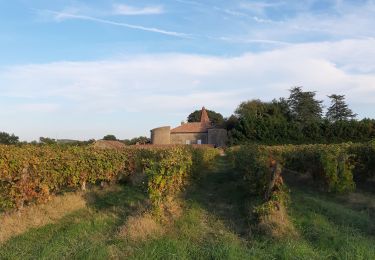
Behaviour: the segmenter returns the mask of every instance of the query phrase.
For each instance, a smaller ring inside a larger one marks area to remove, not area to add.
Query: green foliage
[[[137,137],[130,139],[126,139],[121,142],[125,143],[127,145],[133,145],[140,144],[142,145],[151,143],[151,139],[147,137],[143,136],[139,136],[141,137]]]
[[[11,135],[5,132],[0,132],[0,144],[4,144],[8,145],[17,144],[19,141],[19,137],[14,135],[14,134]]]
[[[238,170],[242,172],[249,183],[251,191],[260,194],[263,192],[269,179],[269,161],[272,159],[277,161],[283,165],[283,168],[297,172],[311,174],[316,185],[328,192],[346,192],[355,190],[355,180],[364,180],[375,176],[375,146],[373,142],[358,144],[346,143],[334,145],[295,145],[273,146],[260,146],[250,145],[237,147],[232,149],[234,163]]]
[[[375,141],[373,141],[363,144],[354,144],[349,148],[349,152],[354,155],[353,161],[354,167],[353,173],[355,181],[366,181],[367,179],[375,177]]]
[[[235,144],[250,142],[253,143],[265,143],[269,144],[286,142],[293,142],[293,140],[298,140],[300,132],[296,130],[296,126],[290,122],[290,112],[285,101],[286,100],[275,100],[271,102],[263,102],[259,100],[252,100],[240,104],[236,111],[237,121],[233,121],[235,124],[229,133],[230,137],[230,143]]]
[[[103,140],[110,141],[117,141],[118,140],[115,135],[109,134],[105,136],[104,135]]]
[[[263,198],[266,191],[267,185],[271,177],[271,173],[269,167],[269,162],[268,151],[264,147],[253,145],[247,145],[240,147],[234,151],[234,164],[237,170],[242,173],[249,186],[249,190],[252,194],[261,195]]]
[[[290,91],[290,95],[288,99],[288,103],[292,114],[296,121],[302,124],[308,123],[308,124],[320,121],[322,118],[322,101],[316,100],[315,98],[316,92],[304,91],[303,92],[302,87],[293,87]]]
[[[189,174],[191,173],[192,161],[192,155],[188,149],[180,147],[175,147],[170,149],[144,150],[142,153],[141,158],[145,173],[147,174],[148,180],[148,193],[152,203],[156,209],[159,209],[163,202],[177,194],[182,190],[188,180]]]
[[[174,197],[182,190],[183,190],[192,178],[196,178],[200,172],[210,167],[213,159],[218,155],[218,151],[216,149],[208,147],[196,147],[176,146],[178,147],[169,148],[149,149],[141,150],[141,155],[140,155],[142,166],[148,177],[148,194],[155,209],[160,210],[163,205],[163,203]]]
[[[81,187],[85,187],[86,183],[90,183],[94,184],[101,181],[114,181],[118,175],[123,172],[130,174],[132,170],[129,163],[130,156],[127,150],[122,151],[114,150],[99,150],[89,147],[59,146],[58,145],[42,146],[25,145],[21,147],[9,146],[0,146],[0,194],[2,195],[0,199],[0,208],[20,208],[26,203],[35,202],[42,202],[48,200],[52,194],[59,192],[65,189],[77,189]]]
[[[202,147],[199,146],[195,147],[191,147],[193,164],[192,167],[193,178],[199,178],[201,173],[202,173],[202,170],[212,170],[215,160],[216,157],[219,156],[219,152],[217,149],[208,147]]]
[[[292,187],[291,200],[288,211],[299,236],[293,237],[286,236],[276,240],[256,232],[249,233],[247,224],[256,224],[246,218],[247,212],[243,209],[245,197],[254,204],[258,199],[253,197],[249,198],[243,193],[240,177],[231,168],[220,167],[220,173],[213,172],[190,193],[194,198],[189,197],[185,202],[182,216],[162,225],[165,234],[144,240],[133,240],[118,236],[119,228],[128,221],[130,216],[134,218],[141,211],[146,199],[142,191],[136,187],[123,186],[96,192],[88,202],[87,208],[66,215],[61,219],[42,227],[32,229],[1,244],[0,259],[104,259],[108,258],[119,259],[323,259],[374,259],[375,253],[373,202],[375,198],[374,194],[357,192],[353,202],[353,195],[343,195],[327,194],[304,188]],[[222,157],[220,161],[226,161],[226,157]]]
[[[181,191],[193,173],[193,167],[196,172],[201,168],[206,167],[216,150],[212,148],[194,148],[185,146],[166,148],[157,148],[153,147],[137,149],[98,149],[87,146],[45,145],[40,146],[30,145],[19,146],[0,146],[0,209],[22,208],[24,204],[35,202],[43,202],[49,200],[50,196],[67,189],[84,189],[87,184],[95,184],[103,181],[112,182],[143,170],[148,176],[147,188],[149,196],[153,205],[158,208],[165,200]]]
[[[328,109],[327,113],[326,114],[326,118],[332,122],[339,121],[354,119],[356,116],[348,106],[345,101],[345,95],[339,95],[333,94],[329,96],[328,96],[331,100],[331,105]]]
[[[51,138],[45,137],[40,137],[39,139],[40,143],[49,145],[54,144],[58,143],[57,142],[56,140]]]
[[[224,119],[222,115],[221,114],[211,110],[206,110],[209,118],[212,123],[216,125],[223,125],[224,123]],[[188,122],[200,122],[201,118],[201,110],[196,110],[189,115],[187,119]]]
[[[344,100],[344,96],[336,95],[329,96],[333,99],[333,104],[328,110],[327,119],[322,119],[322,106],[321,101],[315,99],[315,92],[306,92],[300,87],[291,88],[290,96],[287,100],[282,98],[271,102],[265,102],[258,100],[253,100],[241,103],[236,110],[235,114],[228,123],[227,128],[229,131],[229,143],[233,145],[251,143],[268,145],[285,144],[317,144],[324,143],[329,144],[347,142],[366,142],[375,138],[375,120],[370,119],[354,120],[354,114],[348,107]]]

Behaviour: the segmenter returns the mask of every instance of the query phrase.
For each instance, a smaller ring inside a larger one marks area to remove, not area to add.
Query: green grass
[[[356,203],[348,201],[347,196],[337,196],[319,193],[315,191],[296,186],[292,187],[289,215],[298,233],[298,237],[288,237],[278,240],[254,232],[249,227],[254,224],[249,219],[251,202],[241,177],[230,169],[224,159],[219,159],[215,170],[202,174],[197,183],[189,188],[182,199],[183,207],[183,214],[173,222],[164,224],[165,233],[155,238],[142,241],[135,241],[117,236],[119,226],[123,225],[128,217],[135,214],[147,202],[144,194],[135,187],[119,186],[117,190],[102,192],[89,196],[90,207],[67,215],[57,223],[31,230],[8,241],[0,247],[0,259],[172,259],[375,259],[375,230],[373,209],[367,203],[375,200],[375,194],[365,194],[367,200]]]

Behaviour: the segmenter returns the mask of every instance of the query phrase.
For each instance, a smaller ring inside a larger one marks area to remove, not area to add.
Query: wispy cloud
[[[203,6],[204,4],[200,2],[196,1],[188,0],[174,0],[177,2],[184,4],[186,4],[198,6]]]
[[[224,8],[222,8],[215,6],[214,9],[215,10],[222,13],[233,16],[238,17],[243,17],[248,18],[258,23],[277,23],[277,22],[270,19],[260,18],[257,16],[250,15],[244,12],[242,12],[235,10]]]
[[[53,15],[55,20],[60,21],[71,19],[83,20],[100,23],[127,28],[132,29],[150,32],[162,34],[176,37],[185,38],[189,38],[192,36],[191,35],[183,33],[165,30],[159,28],[140,26],[142,25],[137,25],[126,23],[118,22],[110,20],[98,18],[90,16],[76,14],[49,10],[38,10],[40,11],[51,14]]]
[[[254,1],[250,2],[244,2],[240,3],[240,8],[248,10],[253,12],[260,13],[264,13],[266,9],[278,7],[285,4],[284,2],[276,2],[278,1],[271,2],[257,1]]]
[[[117,15],[151,15],[160,14],[164,13],[164,8],[161,6],[154,6],[136,7],[123,4],[115,4],[113,7],[113,13]]]
[[[245,43],[268,44],[284,46],[288,46],[293,44],[288,42],[282,41],[273,40],[263,39],[255,39],[236,37],[219,37],[217,38],[213,38],[213,39],[230,42],[235,43]]]

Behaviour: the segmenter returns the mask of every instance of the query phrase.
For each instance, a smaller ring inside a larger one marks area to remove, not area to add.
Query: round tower
[[[171,144],[170,143],[170,135],[171,127],[169,126],[165,126],[163,127],[159,127],[151,130],[151,143],[157,145]]]

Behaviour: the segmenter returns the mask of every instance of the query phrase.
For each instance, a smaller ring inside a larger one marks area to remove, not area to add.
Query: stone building
[[[211,144],[215,146],[225,146],[227,139],[227,130],[216,126],[212,124],[208,116],[206,109],[203,106],[201,113],[201,122],[185,123],[181,123],[181,125],[173,129],[169,126],[160,127],[155,129],[151,130],[151,140],[152,144]]]

